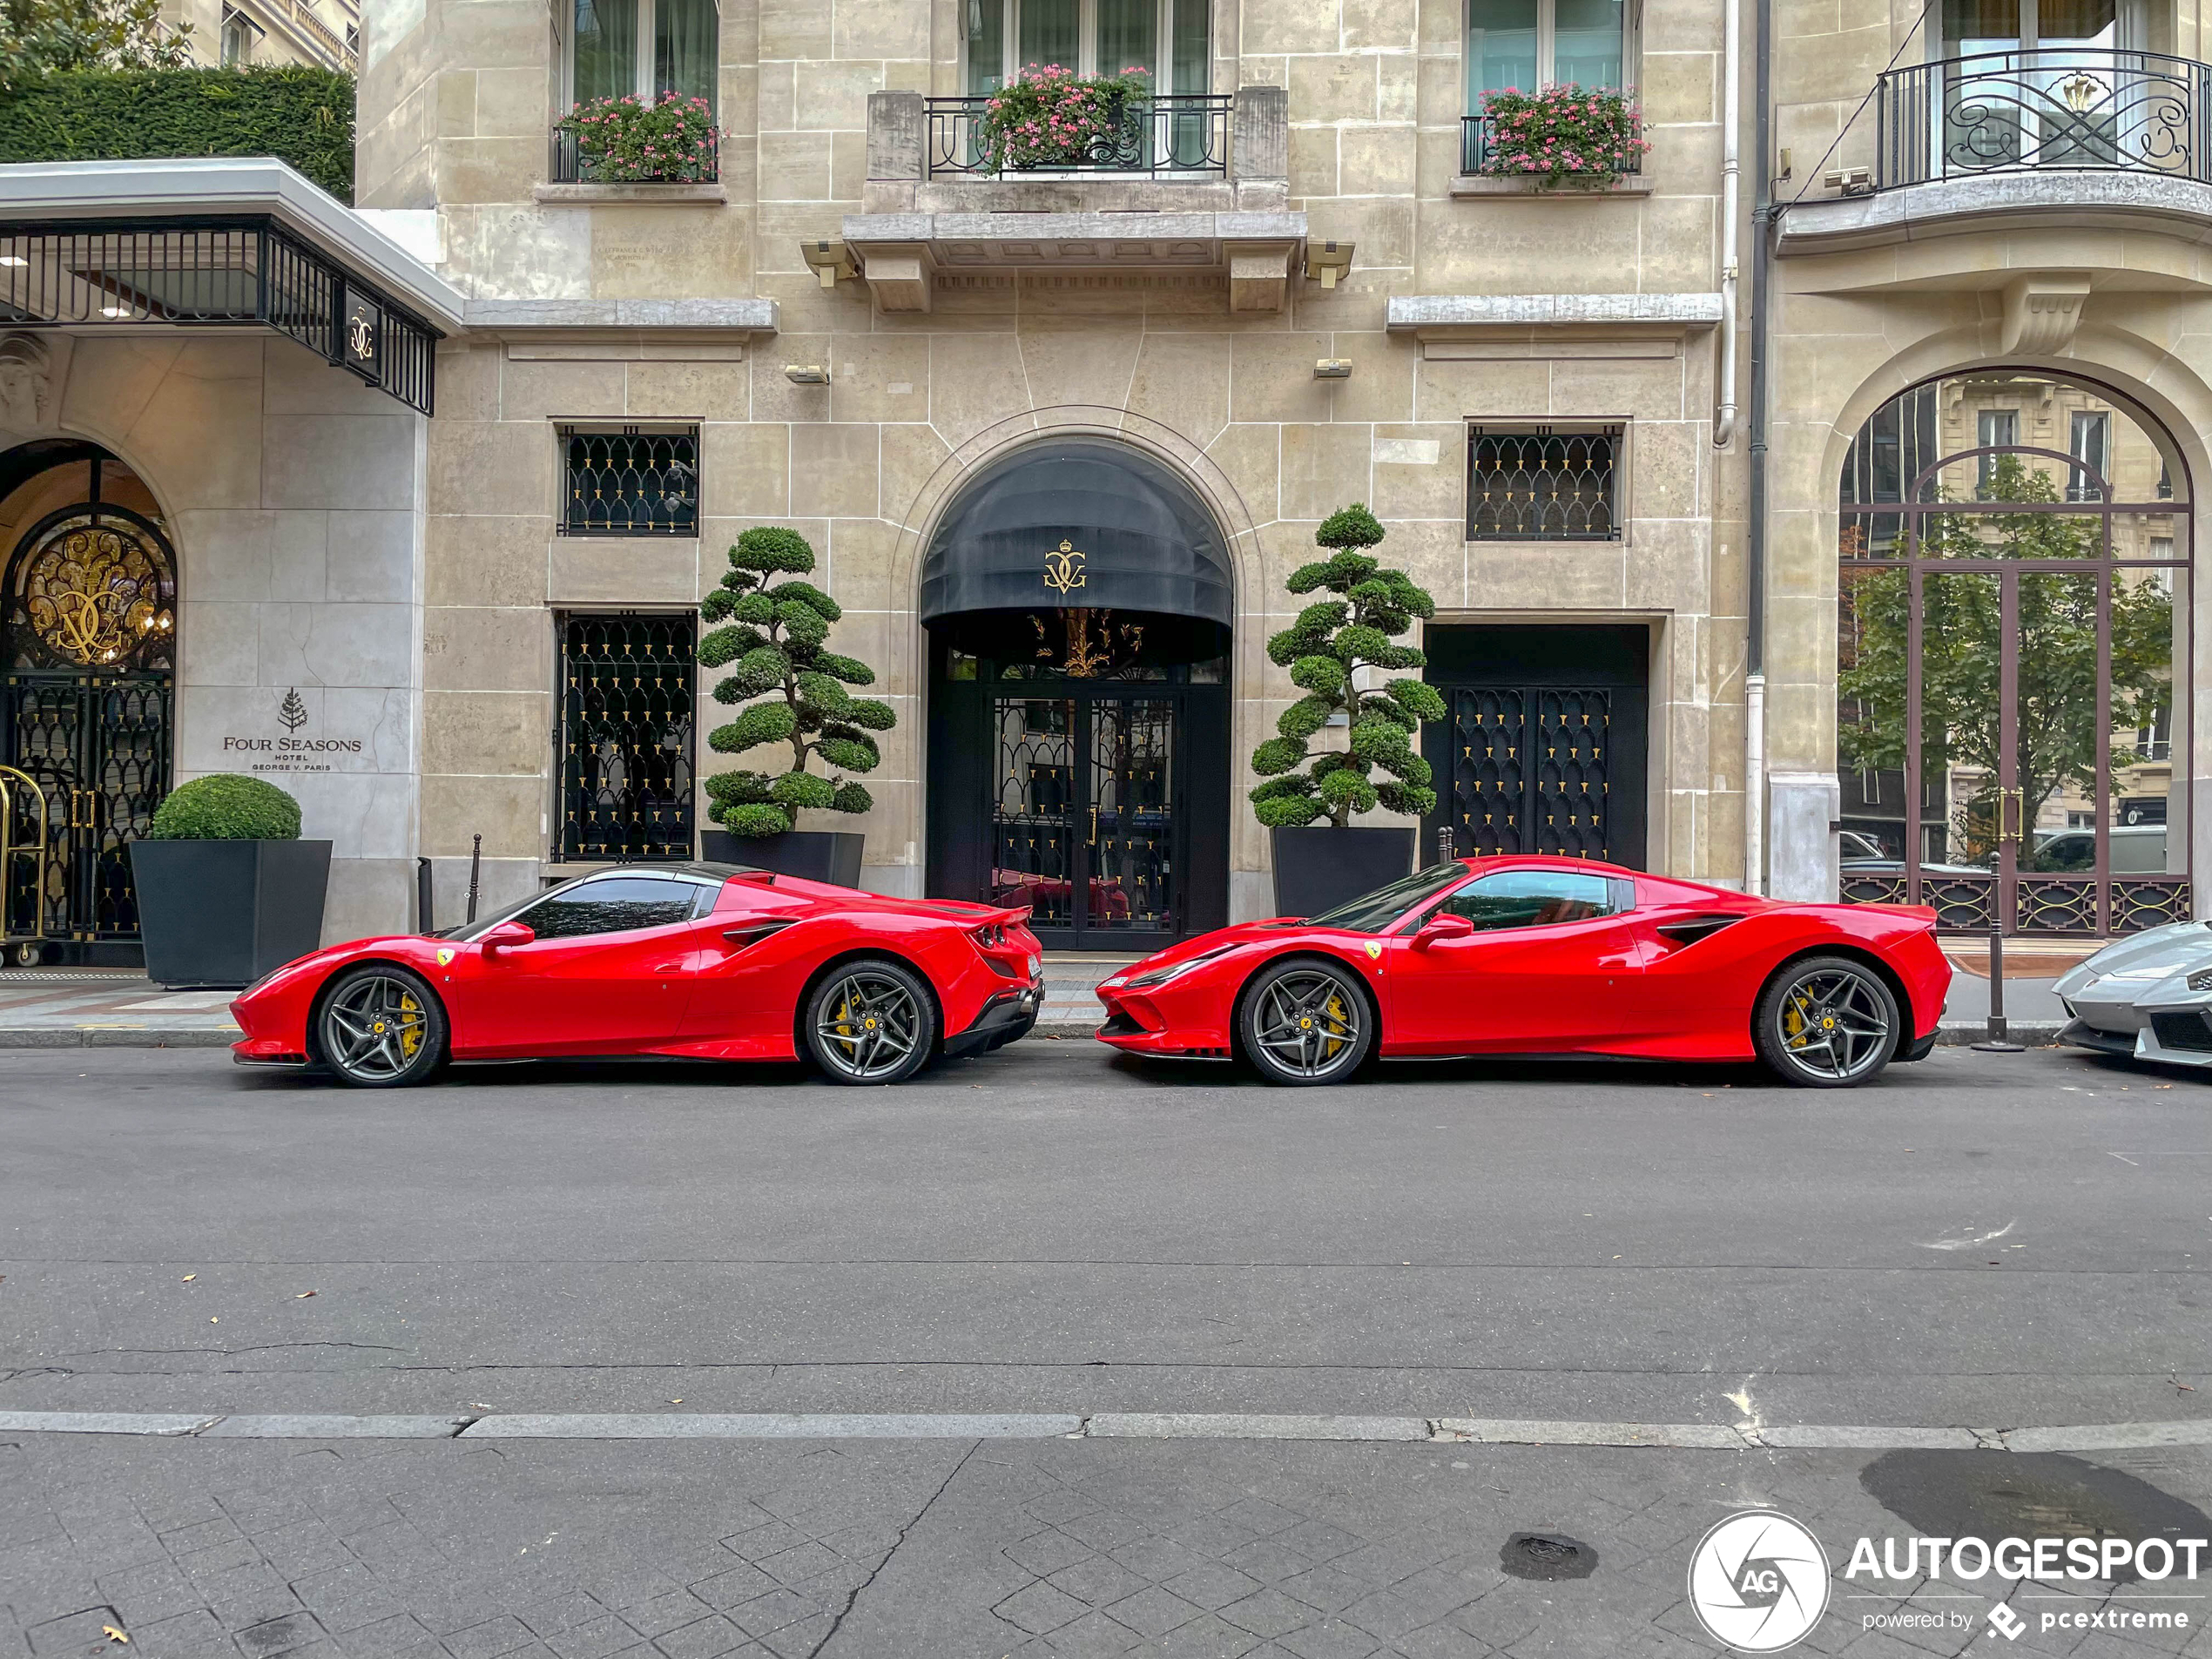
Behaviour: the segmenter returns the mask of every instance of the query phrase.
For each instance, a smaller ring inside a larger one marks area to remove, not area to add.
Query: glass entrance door
[[[1177,933],[1179,900],[1177,851],[1180,698],[1171,692],[1086,688],[1062,695],[997,694],[990,701],[992,855],[988,899],[995,904],[1030,904],[1033,927],[1049,945],[1099,948],[1127,938],[1132,948],[1150,948]]]

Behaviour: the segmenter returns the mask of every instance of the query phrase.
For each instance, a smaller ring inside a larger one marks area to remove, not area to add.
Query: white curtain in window
[[[1552,81],[1557,84],[1576,83],[1587,87],[1620,87],[1622,84],[1623,0],[1554,0],[1556,7]]]
[[[602,98],[625,96],[637,91],[637,0],[576,0],[573,97],[578,104]]]
[[[713,0],[655,0],[654,24],[655,98],[673,91],[682,97],[704,98],[711,109],[716,104],[716,34],[718,13]]]
[[[1480,112],[1483,92],[1512,89],[1533,91],[1538,85],[1538,10],[1541,0],[1469,0],[1467,41],[1465,60],[1468,77],[1469,112]]]

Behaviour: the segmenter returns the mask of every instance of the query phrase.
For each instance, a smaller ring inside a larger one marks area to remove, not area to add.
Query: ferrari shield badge
[[[441,948],[436,953],[436,962],[442,967],[449,964],[456,953],[451,948]]]
[[[1379,942],[1372,941],[1365,943],[1364,948],[1370,960],[1379,960],[1382,953],[1382,947]]]

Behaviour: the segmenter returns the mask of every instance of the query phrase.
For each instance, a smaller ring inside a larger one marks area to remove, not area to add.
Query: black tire
[[[1239,1058],[1267,1082],[1288,1086],[1316,1086],[1345,1082],[1358,1073],[1376,1046],[1375,1021],[1361,985],[1349,970],[1324,958],[1297,957],[1267,964],[1247,982],[1238,1000],[1234,1035]]]
[[[312,1034],[317,1057],[341,1083],[361,1088],[408,1087],[427,1082],[445,1061],[449,1024],[442,1004],[427,983],[408,969],[388,963],[364,963],[344,970],[333,979],[318,1004]]]
[[[1900,1047],[1902,1023],[1895,997],[1878,973],[1861,961],[1844,957],[1821,956],[1791,962],[1777,974],[1761,995],[1754,1016],[1754,1042],[1761,1060],[1784,1082],[1802,1088],[1856,1087],[1878,1076]]]
[[[802,1012],[801,1034],[810,1057],[831,1082],[858,1086],[882,1086],[906,1081],[928,1063],[936,1050],[939,1034],[935,1001],[925,980],[903,963],[885,957],[868,957],[838,964],[814,988]]]

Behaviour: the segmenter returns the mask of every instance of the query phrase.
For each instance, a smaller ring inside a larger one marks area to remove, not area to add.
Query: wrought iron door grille
[[[49,804],[51,854],[40,873],[41,932],[48,938],[83,941],[125,941],[137,939],[140,928],[127,843],[144,835],[167,787],[170,772],[172,679],[166,675],[57,673],[12,673],[6,678],[7,730],[0,759],[36,779]]]
[[[1563,434],[1546,428],[1500,432],[1476,425],[1469,430],[1467,536],[1470,540],[1603,541],[1619,536],[1615,496],[1622,428]]]
[[[1536,853],[1609,860],[1611,691],[1591,688],[1455,688],[1450,692],[1454,745],[1452,789],[1454,846],[1467,855]]]
[[[698,532],[698,430],[694,427],[675,431],[647,431],[634,427],[610,431],[563,428],[558,431],[564,458],[564,512],[558,529],[565,535],[696,536]]]
[[[688,614],[570,616],[562,620],[561,818],[557,854],[563,860],[646,860],[690,858],[693,851],[696,619]]]
[[[264,217],[232,219],[163,221],[159,226],[0,222],[0,320],[16,327],[145,325],[261,325],[275,330],[427,415],[433,414],[435,330],[381,289],[363,281]]]

